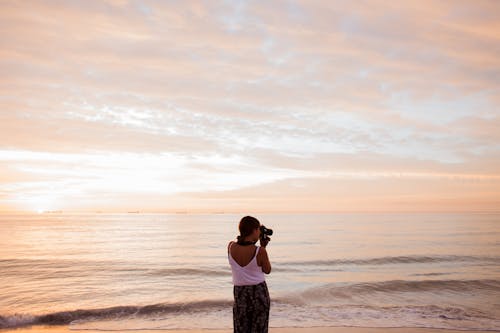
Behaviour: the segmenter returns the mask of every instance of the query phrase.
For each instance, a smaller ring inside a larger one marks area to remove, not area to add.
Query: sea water
[[[226,245],[237,235],[238,220],[245,215],[215,214],[206,215],[192,214],[37,214],[33,215],[0,215],[0,328],[40,324],[57,325],[66,324],[75,329],[102,329],[106,330],[224,328],[232,328],[232,285]],[[300,215],[254,214],[262,223],[275,231],[268,249],[273,271],[266,278],[271,298],[270,327],[355,326],[390,327],[419,327],[500,330],[500,214],[320,214]]]

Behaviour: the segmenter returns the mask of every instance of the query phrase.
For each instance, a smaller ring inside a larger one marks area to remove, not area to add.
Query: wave
[[[430,263],[453,262],[475,262],[494,263],[500,265],[500,256],[478,256],[456,255],[437,255],[429,256],[411,255],[409,256],[393,256],[353,259],[337,259],[325,260],[303,261],[297,261],[281,262],[276,264],[282,264],[288,266],[295,266],[299,265],[312,266],[350,265],[372,265],[395,264],[420,263]]]
[[[349,299],[357,295],[365,295],[373,293],[420,292],[454,291],[454,292],[481,291],[492,293],[500,293],[500,280],[477,279],[475,280],[393,280],[376,282],[354,283],[341,285],[331,283],[311,288],[284,296],[273,298],[273,303],[284,305],[312,305],[317,301],[333,299]],[[134,316],[175,313],[195,313],[201,311],[211,311],[232,307],[232,300],[204,300],[184,303],[162,303],[140,306],[116,306],[107,308],[83,309],[56,312],[38,315],[28,314],[17,314],[4,316],[0,315],[0,328],[7,328],[38,324],[53,325],[59,325],[68,324],[77,320],[92,320],[120,318]]]
[[[229,267],[223,268],[222,267],[219,269],[207,269],[185,268],[168,268],[152,270],[149,270],[148,275],[159,276],[169,276],[186,275],[191,276],[191,275],[214,276],[231,276],[231,272]],[[302,270],[294,268],[288,267],[277,267],[272,269],[276,272],[301,272]]]
[[[357,296],[378,293],[385,294],[407,292],[436,292],[440,291],[457,292],[477,292],[479,291],[500,293],[500,280],[482,279],[473,279],[471,280],[393,280],[376,282],[356,283],[342,285],[331,283],[308,289],[276,299],[276,301],[284,303],[301,304],[307,304],[311,302],[332,299],[350,299]]]
[[[50,270],[55,269],[71,269],[75,271],[82,268],[89,269],[135,272],[142,272],[153,275],[189,275],[193,274],[208,275],[227,275],[229,271],[227,266],[221,267],[194,268],[186,267],[169,267],[157,269],[151,267],[151,263],[135,263],[131,266],[129,262],[123,261],[110,261],[102,260],[98,261],[90,260],[50,259],[5,258],[0,260],[0,264],[3,270],[12,270],[28,268],[40,270],[46,269]],[[274,266],[278,269],[284,271],[301,271],[300,266],[313,266],[320,267],[340,265],[373,265],[396,264],[429,263],[456,262],[468,262],[500,265],[500,256],[445,255],[433,255],[429,256],[419,255],[410,255],[406,256],[390,256],[367,258],[345,259],[316,260],[304,261],[275,261]]]
[[[217,309],[228,307],[232,305],[232,301],[224,300],[206,300],[202,301],[183,303],[163,303],[141,306],[118,306],[106,308],[88,309],[83,309],[55,312],[41,315],[17,314],[6,316],[0,315],[0,329],[42,324],[47,325],[60,325],[69,324],[74,321],[79,320],[94,320],[119,318],[131,316],[144,316],[158,314],[164,314],[180,312],[192,312]]]
[[[150,270],[147,275],[158,276],[163,276],[192,275],[215,276],[230,276],[231,272],[227,270],[217,270],[207,269],[185,268],[166,268],[162,269]]]
[[[73,276],[80,276],[82,271],[92,271],[97,270],[101,272],[107,271],[111,274],[118,273],[135,274],[150,276],[231,276],[229,265],[225,266],[199,267],[195,268],[189,267],[170,267],[154,268],[152,264],[144,263],[136,264],[132,265],[126,262],[100,261],[87,261],[83,260],[79,261],[60,259],[0,259],[0,265],[5,276],[17,276],[26,274],[29,272],[36,272],[38,279],[47,278],[45,279]],[[275,267],[275,271],[286,272],[301,272],[302,270],[298,268],[285,266],[279,267]]]

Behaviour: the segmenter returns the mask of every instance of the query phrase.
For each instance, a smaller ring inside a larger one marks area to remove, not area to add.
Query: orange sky
[[[239,1],[79,1],[67,2],[1,1],[0,11],[0,211],[129,211],[160,212],[185,211],[268,212],[388,211],[491,211],[500,208],[500,1],[266,1],[258,3]]]

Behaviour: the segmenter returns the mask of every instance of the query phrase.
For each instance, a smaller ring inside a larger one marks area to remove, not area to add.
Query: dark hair
[[[256,228],[257,230],[260,226],[260,222],[255,218],[251,216],[245,216],[240,220],[238,228],[239,228],[240,233],[241,234],[237,237],[238,241],[243,241],[243,239],[247,236],[251,235]]]

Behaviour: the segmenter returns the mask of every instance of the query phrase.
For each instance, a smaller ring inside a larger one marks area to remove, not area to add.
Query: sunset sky
[[[0,211],[64,211],[223,212],[434,211],[491,211],[500,209],[500,1],[101,1],[0,1]]]

